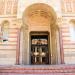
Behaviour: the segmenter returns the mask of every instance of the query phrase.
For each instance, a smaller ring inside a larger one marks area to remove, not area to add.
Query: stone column
[[[56,25],[51,25],[51,48],[52,46],[51,51],[51,64],[57,64],[57,55],[58,57],[57,52],[57,43],[56,39],[57,41],[56,36],[56,32],[57,28]]]
[[[29,65],[29,36],[28,25],[23,25],[23,56],[22,54],[23,58],[22,60],[23,64],[27,65],[28,63]]]

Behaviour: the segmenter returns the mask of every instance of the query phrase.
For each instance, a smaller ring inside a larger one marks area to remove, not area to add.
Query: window
[[[8,41],[9,28],[9,21],[5,20],[6,21],[3,21],[1,29],[2,35],[2,36],[1,39],[2,37],[3,42]]]
[[[70,29],[71,41],[75,41],[75,20],[72,19],[70,22],[71,22],[70,25]]]

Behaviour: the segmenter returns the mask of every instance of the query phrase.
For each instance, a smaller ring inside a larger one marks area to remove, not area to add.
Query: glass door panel
[[[48,35],[31,35],[31,64],[39,64],[37,65],[42,64],[49,64],[49,53],[48,40]]]

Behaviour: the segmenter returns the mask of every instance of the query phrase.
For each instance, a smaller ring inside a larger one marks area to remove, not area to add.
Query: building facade
[[[75,64],[75,28],[75,0],[56,0],[58,1],[52,0],[22,0],[0,0],[0,65],[35,65],[39,64],[37,65],[47,64],[51,65],[56,64]]]

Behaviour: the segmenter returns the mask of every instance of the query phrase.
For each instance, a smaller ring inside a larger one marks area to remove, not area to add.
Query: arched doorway
[[[48,47],[48,55],[47,53],[48,57],[47,56],[48,60],[48,64],[57,64],[58,62],[58,52],[59,52],[60,55],[60,51],[58,51],[58,50],[57,41],[58,39],[57,34],[59,31],[57,30],[59,30],[57,25],[56,24],[56,19],[57,19],[55,11],[54,12],[53,8],[46,4],[40,3],[35,3],[37,4],[33,4],[28,7],[25,10],[23,14],[23,33],[24,37],[23,38],[24,42],[22,43],[24,43],[23,58],[23,63],[26,64],[35,64],[36,61],[39,61],[39,65],[41,60],[42,60],[43,62],[43,56],[42,58],[42,59],[41,59],[40,54],[40,50],[38,51],[37,49],[37,52],[39,57],[40,58],[34,57],[38,55],[37,54],[35,55],[35,53],[36,51],[32,51],[32,41],[31,39],[33,38],[34,38],[34,39],[34,40],[40,38],[44,39],[48,38],[46,39],[50,39],[46,41],[49,41],[47,42],[48,46],[47,49]],[[47,32],[49,33],[46,38],[44,38],[41,37],[45,37],[45,33]],[[33,56],[32,57],[32,52],[33,52]],[[39,35],[41,34],[42,36]],[[36,38],[33,37],[35,37],[38,37]]]

